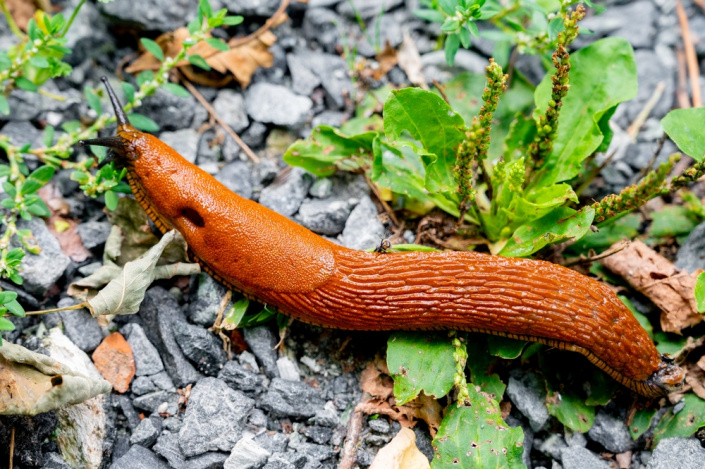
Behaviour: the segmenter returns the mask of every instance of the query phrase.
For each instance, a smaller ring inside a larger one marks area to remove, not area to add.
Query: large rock
[[[312,101],[307,97],[295,94],[286,87],[267,83],[256,83],[248,88],[245,101],[247,112],[252,119],[259,122],[283,126],[297,126],[303,124],[308,117],[313,105]]]

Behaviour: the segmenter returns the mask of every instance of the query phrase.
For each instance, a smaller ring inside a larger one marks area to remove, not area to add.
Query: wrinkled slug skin
[[[580,352],[618,381],[645,396],[656,396],[677,388],[682,381],[683,371],[659,354],[650,338],[626,307],[607,286],[564,267],[543,261],[499,257],[470,252],[370,253],[348,249],[325,240],[292,221],[252,201],[241,198],[153,136],[134,130],[119,107],[113,92],[109,89],[119,124],[117,136],[89,140],[81,143],[108,146],[116,150],[120,163],[128,169],[128,180],[137,199],[162,233],[175,228],[186,238],[192,257],[219,281],[302,321],[327,327],[362,330],[463,329],[537,341],[559,348]]]

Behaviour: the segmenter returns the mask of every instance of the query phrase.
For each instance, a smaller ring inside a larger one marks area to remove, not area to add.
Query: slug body
[[[212,276],[229,287],[268,304],[301,321],[326,327],[361,330],[462,329],[534,341],[581,353],[621,383],[644,396],[655,397],[681,388],[684,375],[683,370],[659,354],[650,338],[631,313],[608,287],[570,269],[544,261],[500,257],[471,252],[440,252],[374,253],[352,250],[327,241],[294,222],[254,202],[238,196],[155,137],[138,131],[130,125],[110,89],[119,124],[117,136],[90,140],[83,143],[111,147],[128,171],[128,180],[136,198],[162,233],[175,228],[185,237],[193,258]]]

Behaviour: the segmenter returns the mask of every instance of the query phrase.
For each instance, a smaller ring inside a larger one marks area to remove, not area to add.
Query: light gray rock
[[[95,318],[85,309],[64,311],[58,313],[61,318],[66,336],[84,352],[91,352],[100,345],[103,339],[103,333]],[[60,300],[57,304],[59,308],[71,306],[77,303],[75,300],[67,297]]]
[[[224,469],[259,469],[266,463],[270,453],[255,442],[249,438],[243,438],[235,444],[230,455],[224,465]]]
[[[178,411],[178,405],[179,395],[175,392],[171,392],[159,390],[138,397],[133,400],[134,407],[151,413],[160,412],[165,412],[171,415],[176,415]]]
[[[251,179],[251,173],[247,164],[241,161],[235,161],[223,167],[215,176],[217,180],[225,185],[229,189],[240,196],[247,199],[251,198],[253,190]]]
[[[140,376],[152,375],[160,372],[164,370],[164,366],[157,350],[147,337],[142,327],[138,324],[129,324],[127,336],[127,341],[133,352],[136,370],[135,375]]]
[[[348,201],[332,199],[310,199],[304,201],[299,208],[296,218],[298,222],[312,231],[319,234],[331,236],[335,236],[343,231],[346,222],[352,210],[352,206]]]
[[[531,427],[535,432],[541,430],[548,420],[549,416],[545,401],[546,397],[544,388],[538,376],[533,373],[514,373],[509,379],[507,387],[507,395],[515,405],[520,412],[529,420]]]
[[[110,469],[170,469],[170,466],[163,460],[153,452],[139,445],[133,445],[126,454],[110,465]]]
[[[134,445],[139,445],[148,448],[156,441],[162,429],[161,421],[158,416],[155,418],[144,418],[134,430],[130,438],[130,443]]]
[[[104,245],[108,237],[111,230],[111,226],[109,222],[87,221],[78,225],[76,230],[79,235],[84,246],[88,249],[93,249]]]
[[[296,94],[284,86],[267,83],[256,83],[247,89],[245,103],[248,115],[255,121],[283,126],[297,126],[303,124],[309,115],[313,104],[311,100],[307,97]]]
[[[701,223],[693,229],[686,240],[681,246],[677,253],[675,265],[680,269],[687,271],[688,273],[692,273],[699,269],[705,269],[705,223]]]
[[[261,401],[261,407],[270,411],[271,415],[275,417],[308,418],[312,417],[324,406],[324,402],[321,397],[320,391],[303,382],[289,381],[278,378],[274,378],[271,382],[268,392]]]
[[[228,361],[219,373],[217,377],[227,383],[232,389],[239,390],[246,392],[256,392],[262,390],[262,378],[257,373],[235,361]]]
[[[371,19],[377,16],[382,12],[387,12],[403,4],[405,0],[390,0],[383,2],[376,0],[351,0],[351,2],[346,1],[338,4],[337,11],[342,15],[344,15],[351,19],[356,19],[356,12],[364,19]]]
[[[224,286],[216,281],[209,275],[204,272],[198,275],[198,285],[195,298],[189,305],[188,314],[190,320],[195,323],[207,327],[212,326],[216,318],[220,303],[227,290]]]
[[[191,392],[182,428],[179,432],[179,446],[186,457],[191,457],[211,451],[230,451],[234,445],[241,437],[247,415],[254,406],[254,401],[238,391],[234,391],[222,380],[215,378],[203,378],[196,383]]]
[[[38,254],[27,253],[22,260],[22,276],[24,280],[23,286],[24,290],[38,297],[44,296],[49,288],[53,286],[62,275],[71,262],[70,258],[63,253],[58,241],[49,231],[42,219],[34,218],[30,221],[20,220],[17,224],[17,229],[29,229],[33,234],[37,244],[43,250]],[[11,246],[16,247],[14,240]]]
[[[610,469],[610,465],[605,461],[599,458],[599,456],[584,448],[580,447],[566,447],[561,452],[561,462],[563,466],[563,469]]]
[[[341,109],[345,106],[345,95],[349,96],[352,91],[352,84],[349,74],[348,66],[344,59],[337,55],[305,50],[288,55],[288,59],[300,69],[299,75],[304,74],[303,69],[307,69],[313,76],[317,78],[326,93],[326,97],[331,106]],[[307,87],[312,85],[314,81],[307,75],[311,81],[307,82]]]
[[[288,381],[300,381],[300,372],[296,364],[287,357],[282,357],[277,360],[277,366],[281,378]]]
[[[162,141],[168,145],[176,151],[188,161],[192,163],[195,163],[198,151],[198,147],[201,136],[196,130],[188,128],[171,131],[162,132],[159,137]]]
[[[281,2],[278,0],[214,0],[214,9],[226,8],[232,13],[245,16],[255,16],[268,17],[272,16],[279,6]]]
[[[705,450],[697,439],[693,438],[667,438],[660,441],[653,452],[652,457],[647,466],[647,469],[669,469],[673,468],[684,469],[700,469],[705,467]]]
[[[614,417],[608,414],[603,410],[599,410],[596,415],[594,423],[588,432],[589,437],[593,440],[601,444],[609,451],[615,453],[622,453],[634,449],[635,445],[623,420]]]
[[[303,33],[308,41],[317,43],[327,52],[334,53],[337,45],[340,43],[342,38],[339,26],[343,21],[339,15],[327,8],[320,8],[309,5],[304,16],[303,27]]]
[[[614,36],[623,38],[628,40],[634,48],[652,48],[656,35],[656,20],[658,13],[656,7],[651,0],[642,0],[619,6],[610,6],[604,13],[586,18],[581,22],[580,27],[592,31],[593,35],[580,35],[575,45],[580,48],[604,36]]]
[[[249,126],[249,121],[245,107],[245,103],[242,94],[230,89],[223,89],[218,92],[218,96],[213,103],[213,107],[218,115],[227,124],[238,134],[244,130]]]
[[[345,224],[345,227],[342,233],[343,243],[347,248],[363,250],[377,247],[385,235],[385,229],[382,223],[377,217],[378,213],[375,205],[372,201],[369,196],[364,196],[356,207],[351,212]]]
[[[114,24],[127,26],[141,30],[165,32],[172,31],[188,23],[196,15],[192,0],[155,0],[147,2],[132,2],[129,9],[117,2],[105,3],[98,3],[99,10],[109,21]]]
[[[153,449],[168,461],[171,468],[176,469],[218,469],[223,467],[224,462],[227,458],[229,454],[222,452],[209,452],[187,459],[184,455],[179,446],[178,435],[169,431],[165,431],[159,437]]]
[[[294,167],[281,176],[281,180],[277,181],[263,189],[260,195],[259,203],[285,216],[289,217],[295,214],[301,205],[312,183],[312,179],[311,175],[301,168]]]

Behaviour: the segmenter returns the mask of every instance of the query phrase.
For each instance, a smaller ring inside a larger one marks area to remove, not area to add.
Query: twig
[[[641,170],[635,179],[635,182],[639,180],[645,176],[651,169],[656,161],[664,145],[667,138],[667,135],[664,133],[657,143],[657,146],[651,159],[647,165],[643,168]]]
[[[9,456],[9,469],[13,469],[14,450],[15,440],[15,429],[14,424],[11,429],[10,441]]]
[[[277,20],[280,15],[284,13],[288,6],[291,0],[282,0],[281,4],[275,13],[258,29],[254,32],[244,37],[236,39],[228,43],[231,49],[242,45],[247,43],[256,38],[273,27]]]
[[[676,90],[676,95],[679,108],[686,109],[691,107],[690,99],[687,92],[687,76],[685,54],[682,48],[677,49],[678,78],[678,86]]]
[[[383,198],[379,190],[375,184],[365,175],[364,176],[365,180],[375,195],[394,224],[395,226],[399,226],[399,221],[391,208]]]
[[[67,311],[72,310],[83,309],[87,307],[87,302],[83,302],[71,306],[44,310],[34,311],[28,311],[24,314],[29,315],[39,315],[56,312]]]
[[[694,0],[694,4],[695,3],[701,8],[705,11],[705,0]]]
[[[436,79],[432,79],[432,84],[434,85],[441,95],[446,103],[450,105],[450,102],[445,92],[443,85],[439,83]]]
[[[248,156],[253,162],[258,163],[260,160],[252,150],[237,134],[229,125],[222,120],[215,110],[193,85],[177,70],[178,76],[180,81],[188,90],[201,104],[218,123],[233,139],[238,145]]]
[[[357,460],[356,457],[357,444],[361,431],[363,415],[362,411],[357,407],[356,407],[350,420],[344,445],[342,457],[337,469],[351,469]]]
[[[687,65],[690,78],[692,101],[694,107],[702,107],[702,100],[700,88],[699,77],[700,73],[696,54],[689,28],[687,16],[680,0],[676,0],[676,8],[681,28],[685,51]]]
[[[652,95],[627,130],[627,133],[634,143],[639,132],[639,131],[651,112],[662,96],[665,86],[665,82],[661,81],[657,85]]]
[[[585,264],[593,262],[608,257],[617,253],[625,249],[632,242],[628,240],[624,240],[619,243],[617,243],[609,248],[609,249],[598,255],[590,256],[586,258],[579,258],[565,262],[562,266],[569,267],[578,264]]]

